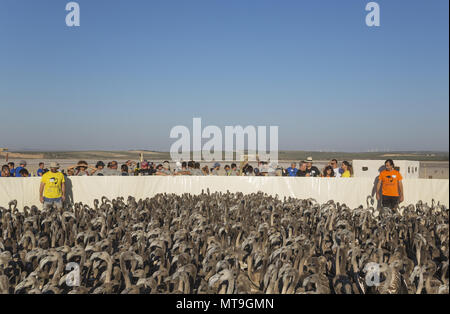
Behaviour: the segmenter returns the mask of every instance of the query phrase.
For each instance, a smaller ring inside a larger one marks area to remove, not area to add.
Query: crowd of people
[[[321,171],[313,164],[313,160],[310,156],[304,161],[300,162],[298,169],[296,162],[286,169],[268,162],[259,161],[256,168],[248,162],[241,162],[239,169],[235,163],[228,164],[223,167],[217,161],[211,169],[206,165],[202,167],[199,162],[176,162],[175,169],[171,169],[169,161],[165,161],[161,164],[145,161],[137,163],[130,160],[119,166],[117,161],[112,161],[107,164],[99,160],[93,168],[85,161],[81,160],[77,164],[61,170],[59,164],[55,162],[50,162],[50,171],[46,169],[44,163],[40,163],[36,175],[42,177],[40,193],[41,202],[51,204],[56,203],[62,206],[59,202],[64,200],[64,190],[61,186],[67,176],[155,176],[206,176],[210,175],[217,176],[279,176],[302,177],[347,178],[354,176],[352,166],[348,161],[343,161],[339,167],[337,159],[331,160]],[[389,159],[385,163],[385,170],[380,172],[376,189],[378,200],[382,199],[383,206],[394,208],[403,200],[403,192],[402,177],[399,171],[395,170],[393,161]],[[27,161],[20,161],[17,169],[12,162],[2,166],[1,177],[28,177],[32,175],[26,170]],[[44,193],[44,187],[48,194],[57,194],[57,197],[46,197]]]
[[[231,163],[223,166],[218,162],[214,163],[211,168],[207,165],[201,166],[199,162],[189,161],[177,162],[172,170],[169,161],[165,161],[159,164],[147,161],[136,162],[129,160],[119,166],[118,161],[111,161],[106,164],[102,161],[98,161],[95,166],[90,166],[86,161],[82,160],[75,165],[70,166],[65,169],[60,170],[65,176],[143,176],[156,175],[163,176],[180,175],[203,176],[213,175],[218,176],[276,176],[307,177],[346,178],[354,176],[351,164],[347,161],[343,161],[340,165],[336,159],[331,160],[321,171],[313,164],[313,159],[309,156],[307,159],[298,163],[294,162],[286,169],[276,164],[258,160],[257,165],[253,166],[248,162],[242,162],[238,168],[237,163]],[[43,162],[39,163],[39,167],[35,173],[30,173],[26,168],[27,163],[23,159],[16,168],[12,161],[2,166],[1,177],[26,177],[35,176],[42,177],[48,170]]]

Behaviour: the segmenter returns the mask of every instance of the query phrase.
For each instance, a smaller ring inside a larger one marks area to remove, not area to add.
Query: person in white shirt
[[[332,159],[330,162],[330,167],[331,165],[335,174],[336,179],[337,178],[341,177],[340,168],[338,166],[338,161],[336,159]]]

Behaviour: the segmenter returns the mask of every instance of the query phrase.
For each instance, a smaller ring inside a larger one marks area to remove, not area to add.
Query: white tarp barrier
[[[199,194],[209,188],[211,192],[218,191],[224,191],[249,193],[261,191],[268,194],[273,195],[301,198],[313,198],[322,203],[332,199],[338,202],[344,203],[353,208],[362,205],[366,206],[366,199],[368,195],[375,195],[374,180],[367,178],[347,178],[343,179],[272,177],[222,177],[218,176],[198,177],[183,176],[165,177],[70,177],[66,182],[68,191],[67,196],[75,202],[82,202],[91,206],[95,198],[100,199],[103,195],[111,199],[121,196],[126,197],[147,198],[159,193],[171,193],[180,194],[184,193]],[[427,179],[403,179],[405,202],[402,204],[414,204],[421,200],[431,205],[432,199],[449,207],[449,180]],[[39,205],[39,186],[40,178],[0,178],[0,206],[7,207],[11,200],[17,199],[19,210],[26,206]]]

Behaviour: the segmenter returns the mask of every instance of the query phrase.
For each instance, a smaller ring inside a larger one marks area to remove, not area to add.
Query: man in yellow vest
[[[50,171],[46,172],[42,177],[40,187],[40,202],[43,204],[44,210],[50,209],[52,205],[55,205],[58,210],[61,210],[63,207],[63,203],[65,199],[65,180],[64,175],[60,172],[58,172],[59,165],[55,162],[50,162]]]

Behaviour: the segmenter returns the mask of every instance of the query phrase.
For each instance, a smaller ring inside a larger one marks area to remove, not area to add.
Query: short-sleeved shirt
[[[43,169],[39,168],[37,171],[37,176],[40,177],[44,175],[42,174],[44,174],[48,171],[47,169]]]
[[[320,176],[320,171],[317,167],[313,166],[309,169],[307,167],[306,172],[307,173],[309,173],[311,177],[316,177]]]
[[[103,176],[119,176],[120,174],[121,173],[117,170],[109,168],[105,168],[101,170],[103,170]]]
[[[388,170],[384,170],[379,174],[379,179],[382,183],[382,195],[398,197],[399,195],[398,183],[402,180],[402,177],[399,171],[395,170],[387,171]]]
[[[341,175],[340,168],[333,168],[333,170],[336,178],[337,176],[337,178],[341,177],[342,173]]]
[[[26,168],[22,167],[17,167],[15,170],[14,176],[17,177],[22,177],[22,175],[20,173],[21,170],[24,169],[26,170]],[[30,174],[29,172],[28,177],[31,177],[31,173]]]
[[[288,176],[296,176],[296,175],[298,171],[298,170],[299,169],[290,167],[286,169],[286,170],[288,174]]]
[[[168,169],[162,168],[161,170],[158,170],[156,171],[164,174],[167,175],[172,175],[171,171]]]
[[[350,178],[351,176],[351,174],[349,170],[345,170],[347,171],[344,171],[344,173],[342,173],[341,177],[344,178]]]
[[[98,176],[104,176],[104,168],[100,170],[98,170],[91,175]]]
[[[15,167],[14,173],[14,177],[22,177],[20,173],[21,170],[25,168],[20,166],[16,168]]]
[[[191,175],[194,176],[203,176],[203,174],[201,170],[199,169],[195,169],[195,168],[191,170]]]
[[[296,174],[297,177],[305,177],[307,173],[307,172],[302,170],[298,170]]]
[[[64,175],[60,172],[53,172],[49,171],[42,176],[41,182],[45,184],[43,195],[46,198],[50,199],[54,199],[62,197],[62,185],[65,181]]]

